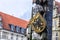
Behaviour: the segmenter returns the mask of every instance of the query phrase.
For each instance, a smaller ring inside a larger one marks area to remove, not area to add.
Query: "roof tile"
[[[0,16],[2,16],[3,28],[10,30],[9,29],[11,28],[7,27],[10,25],[7,24],[13,24],[14,26],[18,26],[23,28],[27,28],[28,22],[28,21],[23,20],[10,15],[0,12]]]

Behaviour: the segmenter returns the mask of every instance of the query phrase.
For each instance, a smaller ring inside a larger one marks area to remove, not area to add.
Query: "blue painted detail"
[[[45,18],[47,22],[47,40],[52,40],[52,20],[53,8],[53,0],[48,0],[48,5],[49,3],[48,7],[49,5],[49,11],[46,12]]]

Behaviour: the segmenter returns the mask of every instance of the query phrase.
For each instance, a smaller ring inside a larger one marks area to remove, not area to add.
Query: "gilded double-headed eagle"
[[[32,30],[33,30],[38,33],[42,32],[45,28],[46,26],[46,22],[44,18],[43,19],[42,15],[39,14],[41,13],[37,13],[30,21],[30,25],[32,26]]]

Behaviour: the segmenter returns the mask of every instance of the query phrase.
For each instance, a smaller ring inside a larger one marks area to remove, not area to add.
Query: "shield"
[[[37,13],[36,14],[30,21],[30,25],[32,26],[32,31],[33,29],[36,33],[40,33],[45,29],[46,25],[46,21],[45,20],[39,12]]]

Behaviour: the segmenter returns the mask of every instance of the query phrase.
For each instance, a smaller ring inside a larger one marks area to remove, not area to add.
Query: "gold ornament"
[[[46,21],[45,20],[39,12],[31,19],[29,24],[32,26],[32,31],[33,29],[36,33],[40,33],[45,29],[46,25]]]

